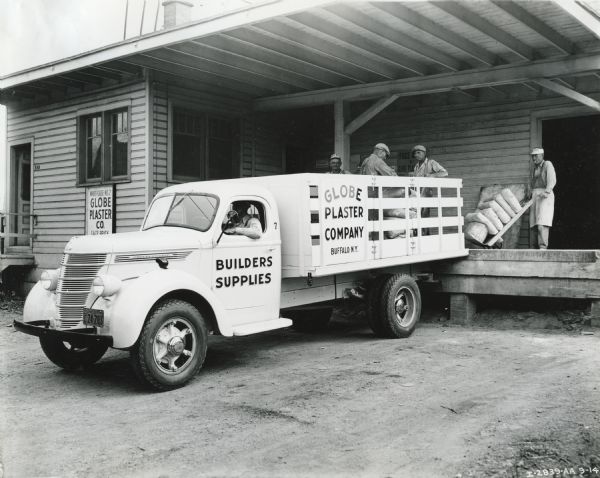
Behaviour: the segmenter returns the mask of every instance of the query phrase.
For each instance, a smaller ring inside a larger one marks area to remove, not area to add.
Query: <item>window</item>
[[[170,166],[170,179],[178,181],[189,181],[211,179],[224,179],[234,177],[234,165],[236,157],[239,156],[239,123],[235,120],[215,117],[199,112],[176,107],[172,111],[172,146]]]
[[[240,201],[236,201],[229,205],[227,214],[224,220],[224,224],[231,218],[234,211],[239,220],[254,218],[258,220],[260,224],[261,231],[266,232],[266,218],[264,205],[257,201],[252,201],[242,200]]]
[[[130,142],[129,127],[129,112],[127,108],[122,108],[109,111],[100,112],[79,117],[79,133],[80,143],[78,163],[79,169],[79,184],[98,184],[129,180],[129,146]]]
[[[142,229],[145,230],[155,227],[161,226],[182,227],[194,229],[201,231],[207,231],[212,224],[218,207],[218,200],[215,196],[200,194],[178,193],[174,195],[163,196],[154,200],[148,212]]]

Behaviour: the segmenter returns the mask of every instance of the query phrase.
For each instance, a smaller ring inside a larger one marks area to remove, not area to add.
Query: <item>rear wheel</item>
[[[137,344],[131,351],[131,358],[133,367],[140,380],[148,387],[160,391],[170,390],[183,386],[194,377],[202,366],[206,357],[208,332],[205,320],[199,311],[193,305],[181,300],[167,300],[153,310],[144,325]]]
[[[368,286],[367,303],[367,308],[366,313],[367,317],[367,321],[374,334],[378,336],[383,336],[383,329],[380,318],[380,305],[382,293],[382,289],[385,282],[390,278],[390,274],[380,274],[372,280]]]
[[[381,290],[378,326],[381,333],[376,332],[377,335],[390,338],[401,338],[410,336],[414,330],[421,314],[421,297],[419,288],[416,282],[412,277],[402,274],[397,274],[388,278]]]
[[[332,313],[332,308],[328,307],[327,308],[294,310],[286,312],[284,315],[292,319],[294,329],[303,332],[316,332],[325,330],[329,323]]]
[[[43,351],[50,361],[58,366],[67,370],[75,370],[81,367],[86,367],[90,366],[99,360],[105,353],[108,348],[108,345],[97,343],[83,345],[70,341],[63,340],[52,337],[47,337],[41,336],[39,339]]]

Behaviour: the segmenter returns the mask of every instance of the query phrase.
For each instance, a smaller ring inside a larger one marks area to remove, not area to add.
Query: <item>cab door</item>
[[[281,243],[277,212],[267,201],[261,198],[240,196],[232,199],[251,201],[253,205],[252,212],[261,222],[263,230],[261,238],[255,239],[240,235],[222,234],[219,226],[217,233],[218,244],[214,247],[212,289],[228,313],[232,326],[236,326],[280,318],[279,313],[281,282]],[[226,207],[216,219],[222,225],[228,211]]]

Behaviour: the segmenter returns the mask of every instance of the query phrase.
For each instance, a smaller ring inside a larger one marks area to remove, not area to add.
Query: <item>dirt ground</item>
[[[127,352],[111,351],[88,372],[66,373],[46,360],[36,338],[16,332],[10,324],[20,313],[20,302],[0,297],[0,417],[2,466],[5,477],[283,477],[467,477],[600,476],[600,330],[583,326],[583,311],[568,309],[509,310],[490,307],[479,312],[475,326],[451,326],[441,305],[427,311],[412,337],[401,340],[376,340],[356,310],[338,309],[327,331],[313,334],[284,330],[231,339],[211,337],[206,365],[196,379],[182,389],[165,393],[148,393],[140,388],[129,365]]]

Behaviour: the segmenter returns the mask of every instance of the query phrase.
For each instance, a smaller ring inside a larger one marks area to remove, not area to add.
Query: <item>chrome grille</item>
[[[77,326],[82,320],[82,309],[85,305],[91,290],[93,280],[97,275],[102,266],[106,263],[107,254],[65,254],[62,261],[60,274],[57,289],[57,300],[62,329],[72,328]]]
[[[121,254],[116,255],[114,262],[117,263],[125,263],[136,262],[153,261],[157,258],[172,260],[182,260],[191,254],[192,250],[166,251],[150,251],[133,253]]]

